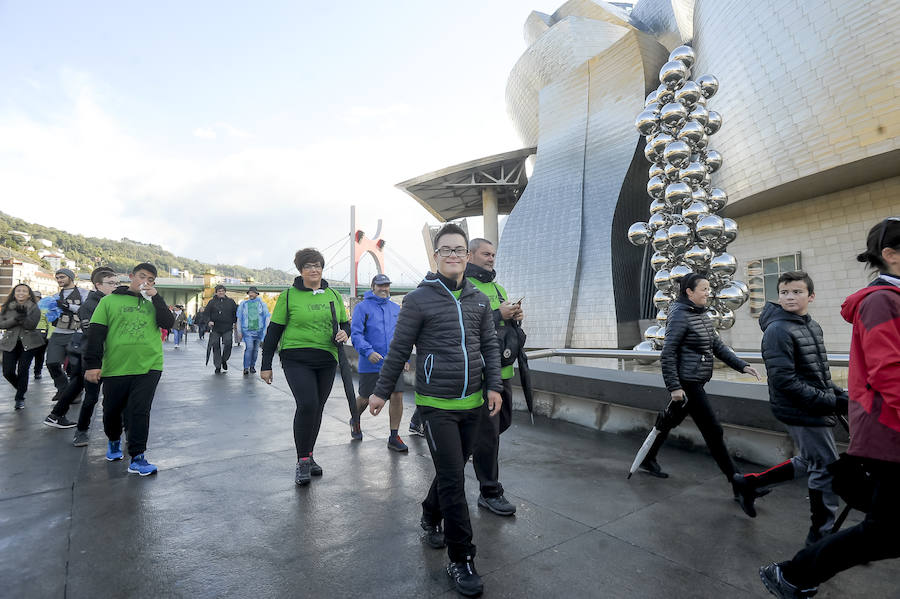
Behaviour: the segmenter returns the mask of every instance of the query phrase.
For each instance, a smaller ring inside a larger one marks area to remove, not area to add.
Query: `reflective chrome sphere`
[[[652,247],[657,251],[663,252],[669,250],[670,246],[668,240],[668,232],[666,227],[661,227],[656,229],[651,240]],[[656,216],[655,214],[651,219]]]
[[[670,102],[661,107],[659,118],[660,123],[668,127],[673,128],[679,127],[686,121],[688,112],[684,105],[677,102]]]
[[[731,310],[725,310],[721,315],[720,321],[718,327],[721,330],[726,330],[731,329],[735,322],[735,313]]]
[[[650,143],[646,143],[644,150],[645,157],[649,162],[654,163],[657,161],[658,157],[655,152],[653,147]]]
[[[663,168],[666,179],[670,182],[675,182],[679,181],[680,168],[674,165],[669,164],[665,163]]]
[[[650,239],[651,232],[646,222],[636,222],[631,225],[628,230],[628,239],[633,245],[640,246],[645,245]]]
[[[670,222],[670,220],[667,215],[663,212],[658,212],[651,215],[647,222],[648,226],[651,231],[655,231],[663,227],[667,227]]]
[[[652,178],[656,176],[660,176],[661,177],[665,175],[664,170],[660,167],[656,165],[651,165],[648,172],[648,178]]]
[[[672,142],[667,145],[663,153],[664,160],[671,165],[681,168],[688,164],[691,155],[691,151],[689,146],[686,142],[678,140]]]
[[[745,302],[749,297],[749,288],[745,282],[737,280],[735,280],[732,284],[741,291],[742,296]]]
[[[659,327],[658,325],[651,325],[645,330],[643,335],[645,339],[652,342],[653,339]]]
[[[633,347],[633,351],[646,352],[653,351],[657,350],[656,349],[652,342],[647,341],[643,341]],[[646,358],[636,358],[634,361],[641,365],[649,365],[653,364],[657,360]]]
[[[659,94],[658,90],[653,90],[646,96],[644,105],[646,109],[652,105],[659,103],[658,102],[658,94]]]
[[[669,89],[662,83],[657,89],[657,103],[661,106],[667,103],[674,101],[674,91]]]
[[[714,76],[709,74],[705,74],[696,79],[696,83],[697,83],[702,95],[705,99],[709,99],[715,95],[719,87],[719,80]]]
[[[697,222],[696,227],[697,236],[702,240],[708,243],[717,240],[723,236],[724,232],[724,223],[722,217],[712,214],[704,217]]]
[[[663,198],[667,182],[657,175],[648,180],[647,187],[647,191],[650,196],[655,199],[659,199]]]
[[[688,80],[684,83],[682,87],[675,92],[675,100],[684,105],[690,110],[701,96],[701,91],[700,87],[696,82]]]
[[[678,182],[668,184],[665,191],[665,201],[671,206],[681,205],[685,199],[691,197],[691,187],[686,183],[678,181]]]
[[[655,286],[659,291],[668,292],[672,289],[672,284],[669,271],[665,269],[661,269],[655,273],[653,280]]]
[[[636,117],[635,124],[636,129],[643,135],[651,135],[657,131],[659,127],[659,118],[652,110],[644,110]]]
[[[662,309],[666,309],[671,301],[672,301],[672,297],[665,293],[661,291],[657,291],[654,295],[653,300],[654,305],[658,310]]]
[[[677,134],[677,139],[687,142],[692,147],[702,138],[705,133],[704,126],[699,121],[693,120],[687,120]]]
[[[700,184],[703,188],[709,188],[711,184],[711,176],[709,172],[707,171],[704,175],[703,179]]]
[[[709,195],[708,204],[712,212],[717,212],[723,208],[727,203],[727,194],[719,188],[712,188],[709,192],[708,197]]]
[[[721,168],[723,160],[721,154],[715,150],[707,150],[704,154],[702,158],[708,169],[709,173],[714,173]]]
[[[703,151],[708,147],[709,141],[709,135],[705,133],[694,143],[694,148],[698,151]]]
[[[690,268],[682,264],[679,264],[672,268],[670,272],[670,278],[673,284],[674,285],[678,283],[680,279],[689,274],[693,272]]]
[[[727,253],[722,253],[713,257],[710,262],[710,270],[717,275],[729,277],[735,273],[737,268],[737,262],[735,257]]]
[[[705,127],[705,130],[708,135],[712,135],[721,129],[722,123],[722,118],[721,114],[715,111],[709,111],[708,121]]]
[[[703,182],[704,178],[708,173],[705,167],[699,162],[690,162],[681,169],[679,175],[680,180],[688,184],[693,188],[697,187]]]
[[[681,45],[672,50],[669,56],[669,61],[681,61],[687,69],[692,68],[696,61],[695,52],[690,46],[685,45]]]
[[[720,321],[721,317],[719,312],[716,308],[712,307],[708,307],[705,314],[710,320],[715,328],[719,328]]]
[[[705,202],[692,200],[689,205],[682,210],[682,215],[687,222],[694,223],[708,215],[710,212],[708,207]]]
[[[653,215],[659,212],[664,212],[668,210],[668,206],[663,200],[659,199],[655,199],[650,203],[649,210],[650,214]]]
[[[652,146],[654,153],[661,158],[667,145],[675,139],[667,133],[663,132],[659,132],[649,139],[648,140],[648,146]]]
[[[690,112],[688,118],[691,120],[695,120],[704,126],[708,123],[709,110],[703,105],[698,102]]]
[[[660,252],[654,252],[650,259],[650,263],[651,267],[654,271],[658,271],[666,267],[669,262],[669,257],[666,253]]]
[[[720,290],[717,294],[718,301],[730,310],[736,310],[744,303],[744,299],[740,289],[732,285],[731,285]]]
[[[668,240],[673,249],[677,251],[686,247],[693,242],[693,233],[691,228],[687,224],[681,223],[671,225],[668,229]]]
[[[684,252],[683,258],[686,264],[697,271],[704,271],[708,269],[710,261],[712,257],[712,251],[708,248],[698,244],[694,244]]]
[[[656,317],[656,321],[658,326],[662,327],[666,326],[668,315],[667,311],[663,310],[658,310]]]
[[[688,67],[682,61],[673,60],[664,64],[660,70],[659,75],[659,80],[667,89],[674,90],[680,87],[685,81],[688,75]]]
[[[705,188],[701,187],[692,190],[691,199],[693,201],[697,201],[706,203],[708,199],[708,193]]]
[[[734,241],[738,234],[738,227],[737,222],[730,218],[723,218],[724,230],[724,235],[726,243],[730,243]]]

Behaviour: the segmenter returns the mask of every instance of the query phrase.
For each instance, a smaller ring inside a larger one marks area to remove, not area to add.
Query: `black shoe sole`
[[[507,517],[515,515],[516,511],[514,508],[512,511],[504,511],[498,510],[493,507],[488,503],[480,496],[477,503],[479,507],[487,509],[493,513],[497,515]]]
[[[295,479],[295,484],[298,486],[306,486],[310,484],[311,480],[312,479]]]
[[[66,424],[61,424],[58,422],[51,422],[44,420],[43,424],[47,426],[59,429],[67,429],[74,428],[78,425],[76,423]]]
[[[639,467],[638,471],[643,473],[657,478],[664,479],[669,478],[669,476],[666,472],[662,471],[657,472],[645,469],[643,467]]]
[[[446,547],[446,541],[441,541],[440,543],[432,542],[428,540],[427,536],[422,536],[422,542],[431,548],[436,549],[441,549]]]

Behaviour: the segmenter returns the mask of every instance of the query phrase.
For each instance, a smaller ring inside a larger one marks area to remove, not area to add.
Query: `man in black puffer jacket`
[[[435,469],[435,477],[422,507],[421,525],[425,533],[422,541],[434,548],[447,547],[450,560],[447,571],[461,595],[480,595],[484,586],[474,566],[475,549],[465,492],[465,465],[475,444],[482,403],[487,400],[491,417],[500,412],[502,389],[499,348],[489,299],[464,277],[468,254],[468,241],[461,227],[448,223],[439,231],[434,242],[438,273],[428,273],[417,289],[406,295],[374,392],[370,397],[370,412],[377,416],[392,391],[415,344],[417,353],[415,395]]]
[[[832,477],[827,468],[838,456],[831,428],[836,424],[835,414],[847,415],[848,397],[831,379],[822,329],[808,314],[808,306],[815,298],[813,283],[807,273],[799,271],[781,274],[778,281],[779,303],[767,303],[758,322],[763,331],[762,354],[767,368],[769,395],[773,414],[786,425],[798,452],[796,456],[763,472],[734,476],[745,496],[744,501],[752,505],[754,491],[762,487],[792,480],[807,474],[812,523],[806,541],[807,545],[813,544],[832,529],[838,505],[838,497],[832,490]]]

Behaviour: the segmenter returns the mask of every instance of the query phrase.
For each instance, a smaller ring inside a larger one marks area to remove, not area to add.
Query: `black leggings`
[[[294,438],[298,459],[309,456],[313,451],[321,424],[324,407],[333,386],[337,364],[328,353],[328,359],[315,359],[305,362],[290,360],[283,360],[282,364],[285,377],[294,397],[296,404],[293,426]]]
[[[723,429],[718,421],[706,395],[703,383],[681,380],[680,383],[684,392],[687,402],[681,402],[674,407],[672,411],[674,417],[666,423],[667,429],[661,431],[647,458],[655,458],[656,453],[665,440],[671,430],[676,428],[689,414],[700,431],[714,459],[722,472],[730,482],[736,470],[724,442]]]
[[[19,339],[12,351],[3,351],[3,360],[2,370],[4,378],[16,389],[15,401],[24,400],[28,385],[30,373],[29,369],[33,356],[34,350],[25,350]]]

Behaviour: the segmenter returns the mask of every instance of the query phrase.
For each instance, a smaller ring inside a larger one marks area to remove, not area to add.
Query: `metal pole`
[[[350,250],[350,263],[351,277],[350,284],[350,298],[355,298],[357,293],[357,266],[355,262],[356,243],[355,234],[356,230],[355,221],[355,206],[351,204],[350,211],[350,233],[351,237]]]

